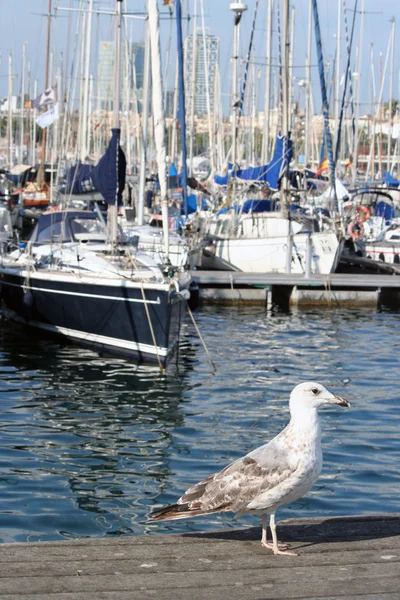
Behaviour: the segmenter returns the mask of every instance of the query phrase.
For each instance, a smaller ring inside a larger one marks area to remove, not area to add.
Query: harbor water
[[[400,389],[398,384],[400,353],[399,331],[400,314],[370,309],[293,310],[290,314],[268,312],[258,307],[205,307],[196,312],[196,319],[216,366],[215,373],[191,323],[185,325],[177,355],[162,375],[157,367],[142,366],[33,334],[6,322],[0,322],[0,542],[45,541],[87,537],[199,531],[259,524],[257,519],[226,514],[173,522],[151,523],[147,520],[153,510],[174,501],[192,484],[275,436],[288,421],[288,396],[293,387],[304,380],[315,380],[350,400],[352,408],[331,407],[321,409],[324,457],[323,473],[311,493],[277,512],[277,518],[399,512],[400,476]]]

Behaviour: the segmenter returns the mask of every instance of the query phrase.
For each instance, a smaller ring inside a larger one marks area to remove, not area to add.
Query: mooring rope
[[[161,373],[163,372],[163,367],[160,358],[156,342],[154,331],[152,324],[150,315],[145,295],[144,290],[143,282],[141,282],[141,287],[142,295],[146,312],[147,317],[151,334],[156,353],[157,358]]]
[[[195,320],[192,312],[187,302],[186,303],[187,310],[191,318],[193,324],[195,328],[201,342],[210,362],[214,370],[215,373],[217,371],[216,366],[213,360],[212,359],[204,340],[202,336],[198,326]]]

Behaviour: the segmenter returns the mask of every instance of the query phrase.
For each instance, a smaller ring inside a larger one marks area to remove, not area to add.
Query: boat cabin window
[[[66,241],[64,236],[62,236],[64,223],[60,220],[59,222],[51,223],[45,228],[38,232],[37,237],[35,241],[42,244],[46,244],[51,243],[62,240]]]
[[[75,218],[70,220],[70,226],[73,236],[77,240],[85,240],[90,239],[90,241],[98,240],[99,241],[104,241],[105,237],[105,232],[102,223],[96,219]]]
[[[230,223],[230,220],[227,219],[223,221],[221,229],[221,234],[226,234],[228,232]]]
[[[149,224],[151,227],[162,228],[163,226],[162,218],[158,218],[158,214],[157,217],[153,217],[149,222]]]

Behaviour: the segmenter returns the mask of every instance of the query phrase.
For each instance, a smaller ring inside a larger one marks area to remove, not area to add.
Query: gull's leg
[[[279,548],[276,531],[275,518],[275,513],[270,514],[270,525],[273,541],[273,551],[275,555],[283,555],[298,556],[295,552],[287,550],[282,550]]]
[[[262,514],[262,532],[261,545],[266,548],[271,549],[272,549],[272,545],[268,543],[267,542],[267,514]]]
[[[274,549],[274,548],[273,544],[267,542],[267,514],[263,514],[262,517],[262,532],[261,545],[264,547],[268,549]],[[279,544],[278,542],[278,547],[280,550],[284,550],[288,548],[288,546],[284,544]]]

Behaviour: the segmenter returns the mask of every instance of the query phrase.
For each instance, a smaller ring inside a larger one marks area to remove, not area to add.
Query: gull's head
[[[333,404],[349,408],[350,404],[345,398],[333,394],[320,384],[315,382],[305,382],[296,386],[293,390],[290,396],[290,405],[291,411],[295,410],[296,412],[300,410],[318,409],[320,406]]]

